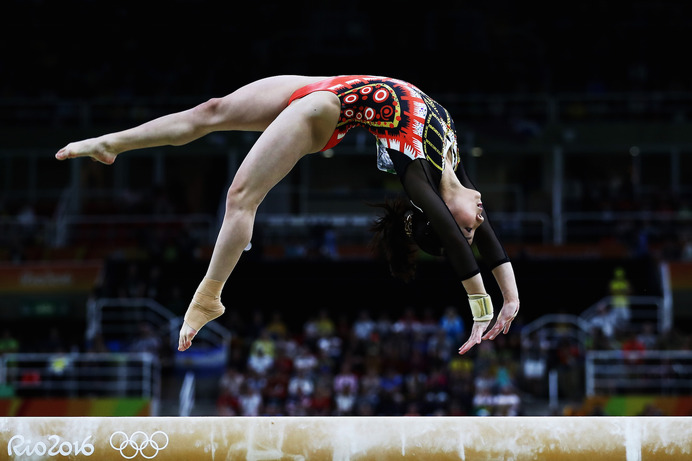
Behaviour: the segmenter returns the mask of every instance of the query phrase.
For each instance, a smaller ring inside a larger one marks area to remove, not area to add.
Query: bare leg
[[[245,86],[222,98],[215,98],[188,110],[164,116],[130,129],[72,143],[59,150],[55,155],[56,159],[61,160],[87,156],[104,164],[112,164],[120,153],[130,150],[167,145],[183,145],[214,131],[231,130],[264,131],[286,106],[291,95],[295,90],[321,78],[298,76],[276,76],[256,81]]]
[[[230,130],[266,131],[252,148],[239,170],[228,193],[226,213],[207,274],[191,303],[180,335],[179,350],[185,350],[190,346],[192,338],[205,323],[223,313],[224,309],[220,301],[220,292],[250,239],[256,210],[268,191],[287,174],[301,157],[324,146],[335,128],[340,109],[338,98],[329,92],[318,92],[307,96],[287,107],[290,96],[298,89],[323,77],[279,76],[263,79],[249,84],[222,98],[213,99],[188,110],[164,116],[130,129],[69,144],[55,154],[56,159],[63,160],[80,157],[88,157],[105,164],[112,164],[120,153],[131,150],[158,146],[186,144],[213,131]]]
[[[241,165],[228,192],[224,220],[216,243],[205,279],[221,282],[221,287],[225,283],[237,263],[244,248],[250,242],[256,210],[266,195],[294,166],[300,158],[309,153],[318,151],[326,144],[334,129],[340,113],[340,102],[334,94],[326,92],[317,92],[295,102],[285,109],[269,126],[256,142]],[[181,328],[179,340],[179,350],[185,350],[190,347],[193,338],[199,329],[192,326],[185,322]],[[188,310],[187,316],[199,307],[193,303]],[[223,309],[216,306],[216,311],[221,315]]]

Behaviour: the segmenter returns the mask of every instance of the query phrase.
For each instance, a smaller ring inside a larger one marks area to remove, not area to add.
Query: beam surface
[[[312,460],[353,461],[422,459],[429,460],[620,460],[625,461],[690,459],[692,455],[692,418],[676,417],[356,417],[43,417],[0,417],[0,459],[19,460],[41,460],[52,459],[91,460],[154,459],[159,460]]]

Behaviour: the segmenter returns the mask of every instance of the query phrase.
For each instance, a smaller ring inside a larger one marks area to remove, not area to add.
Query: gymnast
[[[507,333],[519,309],[519,296],[512,265],[488,220],[480,195],[461,166],[454,123],[447,110],[412,84],[392,78],[361,75],[331,77],[285,76],[266,77],[246,85],[224,97],[211,99],[191,109],[163,116],[130,129],[72,143],[59,150],[54,157],[59,160],[88,156],[93,160],[109,165],[124,151],[167,145],[183,145],[215,131],[241,130],[262,132],[242,162],[227,193],[224,219],[206,272],[188,307],[179,336],[179,351],[188,350],[195,335],[206,323],[222,315],[225,309],[220,300],[222,289],[251,238],[256,210],[268,192],[307,154],[330,149],[337,145],[350,129],[358,126],[366,129],[376,138],[377,164],[381,170],[398,175],[408,200],[381,204],[385,212],[374,224],[374,247],[387,258],[393,275],[408,279],[415,268],[415,246],[431,254],[447,256],[466,292],[474,321],[469,338],[458,350],[462,355],[483,340],[494,339],[502,332]],[[488,329],[495,312],[470,243],[475,243],[481,256],[491,270],[503,296],[503,305],[492,328]]]

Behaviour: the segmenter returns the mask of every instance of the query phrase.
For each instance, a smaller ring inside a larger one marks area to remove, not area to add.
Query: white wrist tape
[[[492,302],[490,296],[487,294],[472,294],[468,296],[470,306],[474,321],[488,321],[492,320],[494,314]]]

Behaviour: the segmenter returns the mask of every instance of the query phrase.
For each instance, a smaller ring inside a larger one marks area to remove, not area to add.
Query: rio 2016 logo
[[[82,441],[68,441],[57,435],[51,435],[47,437],[48,443],[41,440],[35,442],[20,435],[15,435],[8,441],[7,450],[8,455],[17,458],[25,456],[30,457],[40,456],[45,457],[61,456],[65,457],[90,456],[94,453],[96,447],[90,442],[91,434]],[[169,443],[169,437],[165,432],[159,431],[154,432],[150,435],[141,431],[135,431],[130,435],[121,431],[117,431],[111,434],[109,441],[111,448],[119,452],[124,459],[132,459],[138,456],[147,459],[151,459],[157,456],[159,452],[167,447]]]
[[[117,431],[112,434],[109,441],[111,447],[119,452],[126,459],[131,459],[139,455],[147,459],[151,459],[158,455],[159,451],[163,450],[168,446],[169,440],[168,435],[161,431],[157,431],[149,435],[141,431],[137,431],[129,435],[121,431]]]
[[[81,443],[78,441],[70,442],[57,435],[52,435],[47,438],[49,443],[39,441],[34,443],[29,439],[28,441],[23,435],[15,435],[9,441],[7,447],[8,455],[20,456],[24,455],[29,456],[69,456],[78,455],[91,456],[94,452],[94,445],[88,442],[92,435],[85,438]]]

